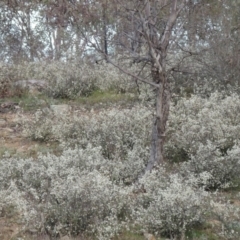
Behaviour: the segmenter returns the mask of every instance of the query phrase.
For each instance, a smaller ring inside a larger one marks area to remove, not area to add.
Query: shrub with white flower
[[[167,176],[165,171],[161,170],[162,171],[157,170],[148,175],[145,175],[143,179],[139,182],[144,185],[146,192],[136,197],[136,202],[133,208],[133,215],[136,219],[137,223],[146,228],[150,232],[160,235],[169,237],[172,239],[175,237],[184,236],[186,230],[197,224],[202,222],[207,209],[206,199],[207,195],[204,190],[196,187],[197,180],[192,176],[188,179],[183,178],[177,174]]]
[[[175,106],[172,105],[170,117],[168,124],[168,141],[165,148],[167,157],[174,162],[181,161],[189,161],[183,165],[183,172],[187,172],[187,168],[194,173],[198,174],[208,171],[212,176],[207,187],[225,187],[239,176],[240,163],[239,158],[240,147],[239,143],[240,137],[240,98],[236,93],[228,96],[218,92],[214,92],[209,98],[205,98],[195,95],[188,99],[183,98],[179,100]]]
[[[25,228],[31,231],[46,232],[52,236],[59,236],[59,234],[70,234],[74,235],[83,234],[93,234],[99,237],[98,239],[108,239],[113,236],[124,226],[128,219],[126,211],[128,205],[131,188],[114,184],[105,173],[105,161],[100,153],[100,149],[89,146],[84,150],[65,150],[60,157],[48,154],[47,156],[39,155],[38,160],[28,159],[18,159],[12,158],[2,159],[0,163],[0,170],[2,173],[0,179],[0,190],[1,194],[8,192],[9,194],[6,199],[11,199],[11,203],[17,205],[23,216],[25,223]],[[0,201],[2,207],[6,206],[6,202]],[[15,191],[8,191],[14,187]]]
[[[36,79],[37,80],[44,80],[48,85],[42,90],[50,96],[56,98],[62,98],[73,99],[80,96],[88,96],[95,90],[107,91],[112,90],[117,93],[134,92],[136,87],[136,82],[132,80],[128,75],[122,73],[110,64],[95,64],[73,61],[68,62],[52,61],[47,62],[29,62],[11,66],[5,65],[0,66],[4,73],[0,77],[0,92],[2,94],[10,88],[15,81]],[[137,71],[133,66],[131,71]]]
[[[44,110],[37,111],[34,115],[32,119],[27,119],[23,120],[23,126],[25,134],[35,140],[50,140],[59,141],[64,149],[71,147],[74,148],[85,149],[89,143],[94,147],[101,147],[100,155],[109,160],[106,170],[111,175],[111,179],[117,182],[124,182],[128,184],[135,180],[142,171],[148,159],[149,153],[149,147],[151,123],[151,111],[142,105],[138,105],[130,109],[112,109],[100,111],[98,114],[89,112],[84,114],[80,113],[74,113],[67,115],[57,114],[50,111]]]
[[[182,174],[186,175],[190,173],[195,173],[200,178],[201,174],[207,172],[209,176],[208,175],[208,180],[202,183],[207,189],[226,188],[231,186],[238,181],[240,174],[240,147],[236,146],[229,150],[223,155],[219,149],[214,145],[209,140],[205,146],[201,143],[199,144],[199,148],[196,153],[196,154],[191,156],[190,160],[182,164],[181,169]]]

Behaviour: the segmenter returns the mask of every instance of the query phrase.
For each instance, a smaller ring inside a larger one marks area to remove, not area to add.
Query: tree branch
[[[107,61],[124,73],[132,77],[136,80],[146,83],[156,88],[159,88],[160,86],[160,85],[153,82],[150,82],[130,72],[121,67],[117,64],[110,60]]]
[[[173,27],[179,14],[185,5],[187,1],[188,0],[182,0],[180,5],[178,9],[177,6],[177,4],[178,0],[173,0],[172,5],[171,12],[167,22],[166,27],[163,34],[161,38],[161,45],[162,49],[166,49],[169,43],[169,40],[171,33]]]

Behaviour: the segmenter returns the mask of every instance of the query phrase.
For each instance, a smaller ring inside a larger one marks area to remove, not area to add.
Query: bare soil
[[[15,151],[16,153],[20,153],[28,151],[29,147],[35,144],[23,136],[21,127],[19,124],[19,116],[18,112],[14,112],[10,111],[5,113],[0,113],[0,149],[3,153],[4,150],[9,151]]]

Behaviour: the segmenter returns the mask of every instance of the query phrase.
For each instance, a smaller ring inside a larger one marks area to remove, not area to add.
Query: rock
[[[14,83],[14,84],[17,88],[18,86],[23,88],[27,88],[31,91],[38,90],[36,91],[41,91],[47,88],[48,86],[47,82],[44,80],[31,79],[29,80],[19,80]]]
[[[19,103],[13,102],[5,102],[1,104],[0,107],[0,112],[5,113],[11,110],[17,109],[16,108],[18,104]]]
[[[1,137],[8,137],[9,138],[14,131],[15,130],[13,130],[10,128],[2,128],[1,130],[0,128],[1,133],[0,134]]]
[[[69,105],[65,104],[60,104],[62,105],[51,105],[50,108],[54,113],[55,114],[68,114],[70,112],[71,108]]]
[[[11,108],[16,106],[17,105],[19,104],[15,102],[5,102],[0,105],[2,109],[3,108]]]
[[[6,128],[6,127],[2,129],[1,128],[1,133],[10,134],[14,132],[14,130],[10,128]]]
[[[149,233],[145,232],[144,235],[145,239],[148,240],[156,240],[156,238],[154,237],[155,236]]]
[[[5,113],[9,112],[9,110],[4,108],[1,108],[0,106],[0,113]]]
[[[43,106],[48,104],[45,102],[47,101],[40,99],[39,99],[38,102],[38,104]]]
[[[9,133],[13,133],[15,131],[13,129],[9,128],[5,128],[5,131]]]
[[[0,118],[0,127],[5,125],[7,122],[5,119]]]
[[[67,236],[63,236],[65,237],[61,237],[60,240],[69,240],[71,239]]]

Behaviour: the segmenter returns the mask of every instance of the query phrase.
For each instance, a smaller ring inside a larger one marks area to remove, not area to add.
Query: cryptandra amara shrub
[[[180,99],[176,105],[172,105],[168,128],[166,147],[165,146],[166,157],[171,161],[189,161],[182,166],[182,172],[193,172],[202,179],[203,175],[209,177],[208,181],[204,178],[204,183],[207,188],[226,187],[239,176],[240,163],[238,157],[239,153],[240,125],[238,120],[240,117],[240,100],[238,95],[225,96],[217,92],[207,98],[203,98],[195,95],[188,99]],[[106,158],[112,160],[113,167],[118,163],[118,168],[112,167],[112,178],[116,180],[122,180],[129,183],[136,179],[142,168],[147,161],[149,154],[149,146],[151,122],[151,111],[142,105],[129,109],[113,109],[102,111],[97,114],[91,113],[80,114],[74,113],[67,116],[55,114],[48,109],[41,110],[37,111],[32,121],[26,121],[25,126],[26,134],[36,140],[46,140],[53,139],[61,142],[64,147],[76,146],[83,148],[89,143],[96,147],[101,145],[102,149],[102,155]]]
[[[185,179],[178,174],[166,175],[166,171],[163,169],[159,169],[150,174],[146,174],[140,181],[146,190],[146,193],[136,196],[136,201],[133,207],[132,214],[138,224],[145,227],[148,231],[158,235],[166,236],[175,239],[175,237],[184,236],[186,230],[193,226],[202,222],[207,209],[207,195],[204,190],[196,187],[199,180],[192,175]]]
[[[188,99],[180,99],[175,106],[173,105],[171,109],[171,113],[168,125],[168,141],[166,145],[166,152],[169,159],[178,160],[187,161],[183,166],[183,172],[193,172],[197,174],[208,172],[210,176],[208,183],[206,187],[212,188],[229,186],[227,185],[239,177],[240,171],[240,163],[239,159],[240,149],[239,143],[240,137],[240,99],[238,95],[234,94],[227,96],[218,92],[214,92],[209,98],[205,98],[195,95]]]
[[[25,230],[36,232],[46,232],[50,235],[56,237],[60,234],[93,234],[99,239],[109,239],[132,222],[150,231],[171,236],[177,236],[196,223],[200,222],[205,211],[204,201],[206,194],[203,190],[196,188],[198,180],[189,176],[189,179],[184,179],[178,174],[167,176],[165,170],[161,169],[143,177],[140,182],[146,189],[146,193],[134,195],[132,186],[127,187],[120,183],[116,184],[110,180],[109,172],[107,172],[109,159],[104,159],[101,155],[101,149],[87,145],[86,149],[69,149],[64,151],[60,157],[53,155],[39,155],[38,160],[28,159],[5,158],[1,160],[0,165],[1,176],[0,181],[0,208],[6,206],[6,201],[17,206],[25,224]]]
[[[16,86],[15,87],[14,82],[18,80],[19,73],[14,65],[6,64],[0,62],[0,98],[11,97],[20,97],[26,93],[26,89],[20,86]]]
[[[131,188],[129,187],[117,186],[104,175],[105,169],[104,159],[101,156],[99,148],[94,148],[89,146],[84,150],[65,150],[60,158],[50,154],[46,156],[40,155],[37,160],[29,159],[18,159],[10,158],[2,159],[0,163],[1,176],[0,179],[0,191],[2,196],[7,195],[7,200],[13,204],[17,204],[25,222],[26,229],[30,231],[46,232],[50,235],[57,236],[61,233],[76,235],[80,233],[87,233],[96,235],[100,239],[108,239],[119,231],[127,220],[126,210],[128,205]],[[5,200],[1,197],[0,202],[2,208],[6,205]]]
[[[135,91],[136,86],[136,82],[133,81],[125,74],[120,73],[116,68],[109,64],[91,64],[75,62],[68,62],[50,61],[52,62],[25,63],[18,65],[9,66],[5,65],[0,65],[0,69],[3,69],[4,74],[0,75],[0,93],[6,90],[6,87],[10,88],[15,82],[23,80],[43,80],[47,83],[47,87],[44,89],[45,93],[54,98],[64,98],[73,99],[80,96],[88,96],[95,90],[107,91],[112,90],[118,93],[123,92]]]
[[[204,203],[206,195],[203,188],[227,187],[229,183],[239,176],[239,104],[239,98],[235,95],[225,97],[218,93],[214,93],[210,98],[202,98],[195,96],[189,99],[182,99],[171,109],[172,113],[169,121],[166,150],[167,156],[171,158],[175,150],[181,147],[187,154],[189,160],[181,165],[179,174],[166,176],[165,170],[159,169],[139,180],[146,190],[146,193],[131,195],[132,188],[125,185],[134,182],[144,168],[149,156],[149,131],[151,127],[151,110],[141,105],[137,106],[131,109],[108,109],[98,113],[84,112],[71,112],[67,115],[57,114],[48,109],[38,111],[32,120],[25,122],[25,130],[27,135],[40,140],[56,140],[60,142],[64,150],[62,156],[58,157],[53,155],[39,156],[39,160],[25,159],[27,160],[7,159],[1,161],[0,166],[2,174],[0,182],[2,195],[1,202],[2,209],[6,203],[3,199],[8,199],[10,203],[15,203],[14,199],[20,199],[17,205],[25,215],[26,226],[31,229],[44,230],[55,236],[60,232],[75,234],[85,232],[92,232],[100,239],[108,239],[121,229],[127,221],[127,217],[131,217],[131,221],[150,231],[174,237],[184,234],[185,230],[196,223],[201,222],[205,209]]]
[[[54,113],[48,109],[40,110],[35,113],[32,120],[26,119],[23,125],[25,130],[25,134],[35,140],[48,140],[50,139],[59,141],[64,148],[72,147],[85,148],[89,143],[94,147],[101,147],[100,155],[109,160],[106,170],[111,175],[111,179],[118,182],[122,181],[129,184],[136,179],[143,169],[149,155],[149,146],[151,119],[151,111],[145,107],[140,105],[129,109],[113,109],[105,110],[97,113],[74,113],[67,115],[63,115]]]
[[[199,147],[195,155],[192,155],[189,161],[182,164],[181,171],[184,176],[190,172],[195,173],[199,177],[204,173],[208,173],[208,179],[205,178],[204,182],[202,184],[208,189],[227,188],[234,184],[239,178],[240,174],[240,147],[235,145],[232,149],[227,151],[223,156],[219,149],[216,148],[216,145],[209,141],[204,145],[200,142]]]

